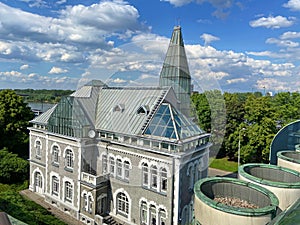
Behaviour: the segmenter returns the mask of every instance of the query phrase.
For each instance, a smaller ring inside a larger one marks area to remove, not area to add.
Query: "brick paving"
[[[52,213],[56,217],[69,225],[87,225],[83,223],[69,215],[63,212],[57,208],[46,202],[45,202],[43,197],[27,189],[21,191],[20,194],[35,202],[43,207]]]

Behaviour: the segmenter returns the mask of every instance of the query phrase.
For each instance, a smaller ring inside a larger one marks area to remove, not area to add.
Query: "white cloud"
[[[22,73],[21,73],[17,71],[13,71],[15,70],[11,71],[0,72],[0,76],[13,77],[21,77]]]
[[[119,83],[124,83],[129,82],[123,79],[117,78],[112,81],[114,83],[121,84]]]
[[[237,78],[233,79],[230,79],[225,81],[229,84],[240,83],[244,83],[248,81],[248,79],[244,78]]]
[[[283,7],[289,8],[290,10],[295,11],[300,11],[300,0],[289,0],[287,3],[283,4]]]
[[[57,67],[52,67],[50,71],[47,73],[52,74],[56,74],[67,73],[68,71],[68,70]]]
[[[293,32],[289,31],[284,33],[280,36],[280,39],[293,39],[300,38],[300,32]]]
[[[20,70],[24,70],[29,68],[29,65],[27,64],[23,64],[25,65],[20,66]]]
[[[199,37],[202,38],[204,41],[204,45],[209,45],[211,42],[220,40],[221,39],[217,37],[210,34],[204,33]]]
[[[275,29],[292,26],[294,24],[295,18],[293,17],[285,18],[287,17],[280,16],[272,17],[274,16],[270,16],[268,17],[262,17],[249,23],[251,27],[263,27]]]
[[[284,47],[294,48],[299,46],[299,43],[288,40],[281,40],[274,38],[268,38],[266,41],[267,44],[276,44],[277,46]]]
[[[66,3],[68,1],[66,0],[60,0],[55,3],[59,5]]]

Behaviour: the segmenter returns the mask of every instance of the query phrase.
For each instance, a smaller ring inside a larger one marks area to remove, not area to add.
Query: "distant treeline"
[[[55,103],[59,102],[62,96],[66,96],[69,95],[75,91],[71,90],[49,90],[43,89],[39,90],[29,89],[15,89],[14,91],[19,95],[23,97],[25,102],[40,102]]]

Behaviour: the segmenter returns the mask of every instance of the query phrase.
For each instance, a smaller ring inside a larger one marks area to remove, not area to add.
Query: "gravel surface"
[[[242,208],[246,208],[255,209],[260,208],[256,205],[248,202],[248,201],[233,197],[215,197],[214,200],[215,201],[219,203],[221,203],[229,206]]]

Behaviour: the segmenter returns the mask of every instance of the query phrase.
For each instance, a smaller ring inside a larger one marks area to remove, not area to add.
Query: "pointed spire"
[[[186,56],[182,34],[180,26],[175,26],[172,35],[167,52],[160,75],[159,83],[161,87],[166,86],[172,86],[180,103],[179,109],[182,113],[188,117],[190,117],[190,105],[191,83],[191,79]]]

